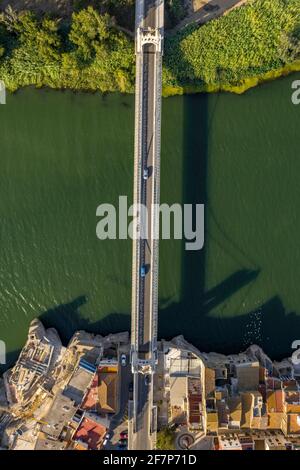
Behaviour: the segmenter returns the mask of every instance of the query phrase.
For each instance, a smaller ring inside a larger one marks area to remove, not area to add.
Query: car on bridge
[[[149,175],[149,168],[147,167],[145,167],[143,171],[143,179],[146,180],[148,179]]]
[[[142,278],[143,278],[145,277],[147,273],[146,266],[145,265],[141,266],[141,268],[140,273]]]

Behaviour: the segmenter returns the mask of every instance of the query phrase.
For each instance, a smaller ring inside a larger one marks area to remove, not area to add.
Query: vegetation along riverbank
[[[46,86],[51,88],[109,92],[113,91],[134,92],[134,43],[127,24],[122,25],[117,15],[112,16],[114,10],[93,7],[90,5],[82,9],[73,10],[71,16],[59,18],[52,12],[45,16],[30,10],[18,11],[9,8],[1,14],[0,27],[0,76],[9,90],[14,91],[23,86],[32,85],[38,87]],[[300,0],[250,0],[247,4],[236,9],[224,16],[201,26],[192,25],[166,37],[163,77],[163,91],[165,96],[189,92],[225,90],[240,93],[264,81],[270,80],[300,69]],[[129,0],[124,0],[121,4],[134,3]]]

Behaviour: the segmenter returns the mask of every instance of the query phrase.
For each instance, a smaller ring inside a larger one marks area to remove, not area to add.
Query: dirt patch
[[[192,11],[195,12],[199,10],[199,9],[203,7],[210,2],[208,1],[210,0],[191,0],[190,2],[192,5]]]

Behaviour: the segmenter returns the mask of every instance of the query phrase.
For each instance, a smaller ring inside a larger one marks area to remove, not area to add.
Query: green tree
[[[9,8],[0,17],[0,21],[7,27],[8,31],[13,32],[18,38],[20,43],[26,47],[32,54],[37,54],[40,59],[47,61],[58,60],[60,55],[60,50],[61,41],[58,32],[58,20],[53,20],[46,17],[39,21],[32,12],[26,11],[18,13]]]
[[[104,44],[106,40],[110,37],[110,32],[111,20],[108,14],[101,15],[90,6],[88,8],[77,12],[73,12],[72,19],[71,30],[69,36],[70,41],[77,46],[77,50],[80,56],[85,60],[91,60],[95,55],[98,47]]]
[[[268,73],[274,75],[287,64],[292,64],[299,56],[300,39],[298,34],[300,19],[300,0],[256,0],[248,3],[244,6],[236,9],[227,15],[212,21],[201,27],[194,25],[186,28],[177,34],[166,38],[165,45],[165,65],[168,70],[164,77],[171,80],[163,83],[168,86],[182,87],[197,86],[204,90],[226,88],[241,86],[244,80],[258,79]]]
[[[167,0],[166,5],[166,10],[169,16],[171,24],[171,26],[175,26],[178,23],[185,17],[187,13],[186,8],[183,1],[181,0]]]
[[[292,34],[288,34],[284,33],[282,36],[282,42],[280,46],[280,56],[282,59],[284,63],[290,63],[300,58],[300,38],[299,29]]]

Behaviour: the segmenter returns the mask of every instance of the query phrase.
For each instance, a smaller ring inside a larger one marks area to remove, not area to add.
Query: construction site
[[[118,355],[120,347],[128,345],[129,337],[127,332],[104,337],[80,331],[73,336],[67,347],[63,346],[55,329],[45,329],[41,322],[35,318],[30,325],[27,341],[14,367],[5,373],[0,383],[1,392],[0,411],[0,432],[2,448],[17,450],[46,450],[63,449],[94,450],[101,448],[110,425],[110,418],[119,410],[119,389],[120,379]]]

